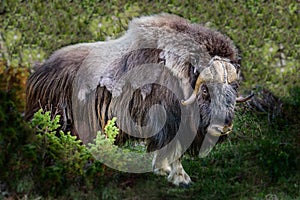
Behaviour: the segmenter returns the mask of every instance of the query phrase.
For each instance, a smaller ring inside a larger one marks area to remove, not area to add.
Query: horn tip
[[[185,106],[188,105],[189,105],[195,102],[196,98],[196,94],[193,94],[190,96],[191,97],[186,100],[181,100],[181,104]]]
[[[181,100],[181,104],[185,106],[188,105],[187,101],[185,100]]]

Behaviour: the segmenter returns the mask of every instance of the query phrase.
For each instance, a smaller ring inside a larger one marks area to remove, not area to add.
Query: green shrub
[[[107,124],[104,129],[104,134],[99,131],[94,141],[95,142],[89,144],[88,148],[92,155],[101,162],[106,164],[110,167],[117,170],[126,172],[135,169],[141,169],[147,167],[150,169],[151,158],[146,152],[145,148],[137,150],[137,149],[129,145],[127,145],[121,148],[115,145],[114,143],[118,134],[119,134],[119,129],[115,126],[116,118],[111,119],[113,120],[109,120]]]
[[[86,149],[76,137],[72,136],[68,133],[65,134],[61,131],[57,132],[59,117],[57,115],[54,119],[50,119],[50,112],[43,113],[40,109],[35,115],[31,122],[32,129],[14,112],[11,111],[4,113],[6,109],[13,109],[7,100],[1,106],[1,133],[0,137],[1,151],[1,176],[1,180],[5,182],[11,191],[15,191],[21,194],[25,194],[36,193],[44,195],[57,195],[62,193],[72,185],[78,185],[84,180],[84,168],[91,156]],[[9,117],[14,113],[13,120]]]
[[[58,194],[66,189],[67,186],[74,184],[81,179],[84,174],[84,168],[91,156],[83,144],[82,145],[80,140],[77,140],[75,136],[71,136],[70,133],[66,133],[56,130],[60,127],[59,120],[61,116],[57,115],[52,119],[49,111],[44,113],[41,108],[34,116],[31,122],[31,126],[37,131],[36,140],[32,143],[25,147],[30,151],[34,151],[37,157],[32,161],[36,167],[33,171],[39,175],[33,178],[40,191],[47,194],[49,192],[53,194]]]
[[[6,191],[12,191],[19,197],[26,194],[32,196],[39,195],[56,197],[60,195],[65,195],[71,197],[101,195],[105,197],[110,194],[104,186],[106,181],[111,177],[114,170],[106,168],[101,162],[93,157],[90,152],[98,149],[101,156],[110,156],[115,159],[116,165],[123,166],[118,162],[123,154],[118,154],[120,150],[114,143],[118,130],[115,125],[115,119],[111,119],[105,128],[105,134],[99,133],[95,143],[89,149],[84,145],[75,136],[59,131],[60,124],[59,123],[60,116],[56,115],[52,119],[49,111],[45,112],[41,109],[35,113],[33,118],[28,126],[23,120],[15,108],[13,103],[7,93],[1,92],[0,122],[0,148],[1,152],[0,156],[0,180],[7,185]],[[83,191],[83,193],[78,193],[78,191]]]

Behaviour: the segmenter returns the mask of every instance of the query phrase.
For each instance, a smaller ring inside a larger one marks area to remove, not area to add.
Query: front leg
[[[171,172],[168,177],[168,181],[173,183],[174,185],[187,187],[188,186],[191,184],[191,180],[189,176],[185,171],[181,163],[180,159],[179,159],[175,161],[171,164]]]

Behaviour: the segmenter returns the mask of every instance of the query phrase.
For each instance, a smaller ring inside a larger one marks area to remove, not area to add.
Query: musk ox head
[[[117,125],[121,128],[118,142],[129,137],[124,135],[132,135],[128,138],[144,138],[148,139],[148,149],[153,159],[151,168],[158,174],[168,174],[168,180],[177,185],[191,183],[190,179],[183,169],[180,163],[180,157],[191,146],[201,152],[215,144],[220,136],[228,134],[232,130],[235,102],[248,99],[237,98],[239,66],[239,58],[236,48],[228,37],[216,31],[197,24],[193,24],[178,16],[167,14],[162,14],[134,19],[129,25],[129,29],[124,36],[112,41],[79,44],[66,47],[57,51],[29,77],[27,88],[27,101],[25,117],[30,120],[35,112],[41,107],[61,116],[62,129],[76,135],[85,143],[91,142],[95,137],[97,131],[103,129],[108,120],[117,116]],[[149,171],[149,166],[142,170],[137,169],[135,163],[128,163],[134,168],[122,169],[132,172]]]
[[[237,81],[237,69],[232,65],[228,59],[223,59],[217,56],[216,56],[209,62],[209,66],[202,70],[198,77],[196,81],[195,87],[191,96],[186,100],[181,102],[183,105],[187,105],[193,103],[197,100],[197,102],[200,108],[200,116],[211,119],[207,124],[209,124],[207,131],[208,133],[216,136],[229,133],[232,129],[232,122],[233,118],[238,86]]]

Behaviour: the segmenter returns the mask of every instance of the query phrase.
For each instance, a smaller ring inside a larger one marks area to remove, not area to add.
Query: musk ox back
[[[229,38],[218,32],[197,24],[193,24],[184,19],[174,15],[162,14],[134,19],[129,25],[129,29],[124,36],[112,41],[79,44],[65,47],[57,51],[41,66],[30,76],[27,86],[27,96],[26,119],[30,120],[38,109],[50,110],[53,114],[60,114],[63,131],[70,131],[85,143],[91,142],[95,138],[97,130],[102,130],[109,119],[117,116],[117,126],[121,129],[117,139],[119,143],[129,138],[147,139],[147,150],[153,153],[152,169],[156,174],[168,175],[168,180],[176,185],[189,184],[191,180],[184,170],[180,162],[181,155],[187,150],[193,154],[204,154],[222,137],[231,132],[235,104],[237,96],[239,66],[237,50]]]

